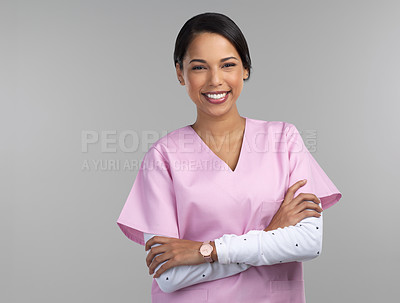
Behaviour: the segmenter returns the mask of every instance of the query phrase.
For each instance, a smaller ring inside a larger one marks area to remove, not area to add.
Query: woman
[[[302,262],[319,256],[322,246],[322,211],[338,202],[342,195],[308,151],[296,127],[291,123],[279,121],[263,121],[240,116],[236,104],[242,90],[244,81],[249,81],[251,62],[246,40],[237,25],[227,16],[217,13],[203,13],[188,20],[182,28],[176,40],[174,58],[178,80],[187,90],[197,109],[196,122],[171,132],[154,143],[145,155],[131,191],[117,222],[120,228],[129,239],[145,246],[150,275],[155,273],[152,288],[152,302],[305,302]]]

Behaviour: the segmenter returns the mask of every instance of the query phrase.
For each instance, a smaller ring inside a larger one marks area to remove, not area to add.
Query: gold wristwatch
[[[213,246],[210,243],[210,241],[205,241],[207,242],[203,242],[202,246],[201,246],[199,251],[200,253],[204,258],[207,262],[211,263],[215,262],[214,261],[211,256],[213,250]]]

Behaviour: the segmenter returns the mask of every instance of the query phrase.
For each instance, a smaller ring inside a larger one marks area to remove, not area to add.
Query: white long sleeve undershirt
[[[251,230],[247,233],[243,235],[225,234],[221,237],[214,240],[218,257],[218,261],[213,263],[204,263],[197,265],[186,265],[174,267],[169,269],[162,274],[156,280],[161,290],[167,293],[192,285],[208,281],[219,279],[237,274],[253,266],[270,265],[295,261],[300,262],[307,261],[315,258],[321,254],[322,246],[323,224],[323,211],[320,217],[309,217],[304,219],[295,225],[277,229],[266,232],[263,230]],[[152,238],[155,234],[144,233],[144,238],[145,242]],[[155,272],[167,261],[157,265]],[[151,247],[157,246],[161,244],[156,244]]]

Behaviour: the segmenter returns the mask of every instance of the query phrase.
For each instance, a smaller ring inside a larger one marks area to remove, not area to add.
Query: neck
[[[239,134],[243,133],[245,125],[245,118],[240,116],[237,111],[235,114],[220,116],[198,115],[195,123],[190,126],[198,133],[210,135],[215,138],[222,138],[228,135],[232,135]]]

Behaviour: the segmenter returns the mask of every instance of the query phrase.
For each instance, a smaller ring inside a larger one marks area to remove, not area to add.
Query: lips
[[[203,95],[207,101],[213,104],[219,104],[224,103],[227,99],[230,93],[230,91],[226,91],[226,93],[224,96],[218,99],[209,98],[204,92]],[[225,93],[225,92],[221,92],[218,94],[222,94]]]
[[[208,92],[202,93],[203,95],[208,94],[220,94],[228,92],[231,92],[229,91],[211,91],[213,92]]]

